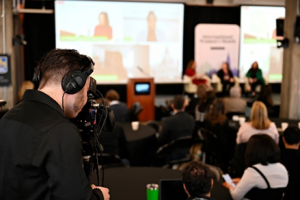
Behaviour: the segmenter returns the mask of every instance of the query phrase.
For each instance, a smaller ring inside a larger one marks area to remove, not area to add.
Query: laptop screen
[[[184,190],[182,180],[178,179],[174,179],[172,180],[160,180],[160,200],[185,200],[187,199],[187,195]]]

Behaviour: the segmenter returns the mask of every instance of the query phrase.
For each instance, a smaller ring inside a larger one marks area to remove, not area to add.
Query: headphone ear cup
[[[84,73],[78,70],[74,70],[76,71],[72,71],[63,77],[61,85],[63,90],[65,93],[70,94],[74,94],[80,91],[85,85],[87,77],[86,73]]]

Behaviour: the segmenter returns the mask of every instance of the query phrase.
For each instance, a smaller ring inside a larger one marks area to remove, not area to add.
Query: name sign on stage
[[[238,76],[239,51],[240,37],[240,30],[239,26],[235,25],[206,24],[198,24],[195,28],[195,58],[197,69],[196,67],[197,73],[207,74],[210,78],[212,74],[216,73],[220,69],[223,62],[227,62],[234,76]]]

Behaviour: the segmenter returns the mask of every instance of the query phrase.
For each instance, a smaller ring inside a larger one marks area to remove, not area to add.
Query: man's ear
[[[190,196],[190,195],[186,188],[185,184],[183,182],[183,187],[185,191],[188,196],[189,198]]]
[[[214,182],[212,178],[211,180],[211,188],[213,188],[213,187]]]

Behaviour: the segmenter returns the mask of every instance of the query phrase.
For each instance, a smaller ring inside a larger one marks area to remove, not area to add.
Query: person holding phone
[[[281,198],[286,187],[288,183],[288,173],[286,169],[280,162],[280,151],[278,146],[273,139],[269,136],[265,134],[258,134],[252,136],[249,141],[247,147],[245,155],[246,165],[249,167],[245,170],[241,179],[237,178],[232,180],[232,184],[230,181],[223,183],[224,186],[229,189],[233,200],[240,200],[244,198],[256,200],[276,200]],[[233,182],[236,186],[234,188]]]

